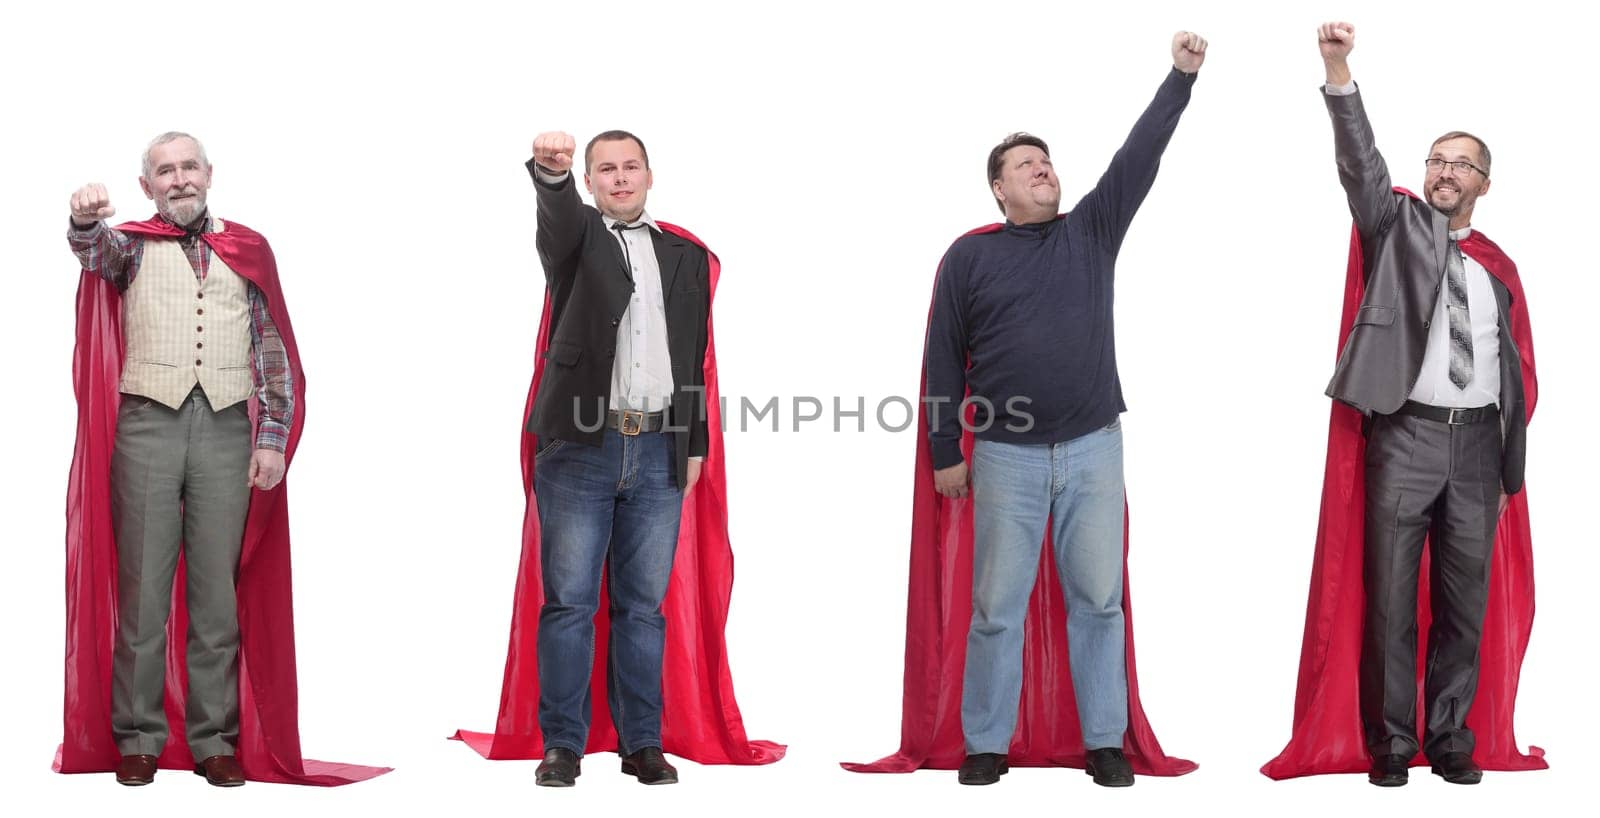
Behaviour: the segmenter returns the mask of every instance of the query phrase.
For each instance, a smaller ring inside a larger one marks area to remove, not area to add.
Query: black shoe
[[[1382,787],[1397,787],[1405,785],[1408,781],[1408,775],[1409,757],[1397,754],[1387,754],[1374,757],[1372,766],[1369,772],[1369,783]]]
[[[1467,752],[1451,752],[1443,755],[1432,762],[1432,772],[1450,783],[1468,785],[1480,783],[1482,776],[1482,771]]]
[[[537,786],[556,787],[570,787],[575,785],[575,780],[581,773],[580,757],[572,751],[564,748],[554,748],[546,751],[543,760],[536,770],[536,782]]]
[[[1108,787],[1128,787],[1134,785],[1134,775],[1130,764],[1119,747],[1091,749],[1087,755],[1085,772],[1091,776],[1097,785]]]
[[[989,785],[997,782],[1009,769],[1005,755],[997,753],[980,753],[967,755],[959,769],[958,780],[962,785]]]
[[[622,758],[621,765],[622,773],[636,777],[640,783],[650,785],[673,784],[678,783],[678,775],[676,769],[666,761],[662,750],[658,747],[646,747]]]

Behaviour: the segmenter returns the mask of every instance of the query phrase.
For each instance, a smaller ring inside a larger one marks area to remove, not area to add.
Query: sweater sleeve
[[[1152,101],[1137,121],[1094,188],[1072,210],[1072,218],[1081,220],[1114,252],[1118,250],[1135,214],[1152,187],[1165,149],[1190,99],[1192,87],[1198,74],[1185,74],[1173,67],[1169,72]]]
[[[953,245],[941,263],[935,285],[925,347],[924,411],[928,412],[930,441],[934,468],[941,469],[960,464],[964,459],[960,448],[962,432],[959,408],[966,395],[967,337],[965,308],[966,272],[962,253]]]

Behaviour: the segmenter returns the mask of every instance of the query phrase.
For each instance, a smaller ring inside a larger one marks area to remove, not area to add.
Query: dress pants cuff
[[[224,741],[217,739],[193,743],[190,746],[192,756],[197,763],[214,756],[223,755],[236,755],[236,749]]]

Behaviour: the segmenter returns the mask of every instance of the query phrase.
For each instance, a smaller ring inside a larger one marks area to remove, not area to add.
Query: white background
[[[138,809],[318,815],[486,811],[546,814],[942,813],[1214,811],[1272,813],[1572,811],[1594,761],[1592,431],[1597,396],[1584,342],[1594,322],[1595,13],[1520,3],[1274,5],[966,3],[960,5],[837,3],[675,8],[670,4],[216,4],[77,3],[10,11],[3,32],[6,289],[0,328],[8,369],[0,495],[5,498],[6,739],[0,746],[8,806],[82,814]],[[898,743],[913,433],[790,425],[792,397],[914,397],[933,267],[957,234],[998,217],[981,173],[989,146],[1014,129],[1049,139],[1069,204],[1091,185],[1167,71],[1169,36],[1180,27],[1204,33],[1213,47],[1157,182],[1124,245],[1118,306],[1142,697],[1165,749],[1201,763],[1198,773],[1107,792],[1072,770],[1020,770],[992,789],[958,788],[951,772],[861,777],[835,765],[887,755]],[[69,193],[90,180],[108,184],[121,221],[152,213],[136,184],[139,152],[153,134],[176,127],[202,136],[216,167],[213,212],[260,229],[274,244],[308,372],[308,423],[292,483],[302,734],[309,757],[398,767],[376,781],[332,791],[259,785],[228,793],[170,772],[142,792],[118,789],[109,775],[55,776],[48,768],[61,728],[63,490],[74,430],[69,368],[76,269],[64,241]],[[1397,183],[1419,185],[1428,142],[1449,128],[1476,131],[1494,148],[1494,185],[1476,220],[1520,264],[1533,317],[1542,385],[1528,463],[1540,607],[1519,700],[1518,738],[1549,749],[1550,772],[1490,775],[1473,791],[1421,774],[1404,791],[1376,791],[1356,775],[1271,783],[1255,771],[1287,741],[1316,518],[1349,216],[1335,174],[1313,28],[1331,16],[1358,24],[1353,68]],[[644,136],[657,174],[650,212],[698,232],[725,262],[716,315],[725,395],[783,399],[782,428],[727,433],[730,509],[739,571],[727,637],[749,735],[789,743],[789,758],[769,768],[683,768],[680,787],[647,790],[616,773],[614,755],[594,756],[574,791],[535,790],[532,762],[487,763],[445,735],[494,726],[523,512],[516,449],[542,288],[533,248],[534,195],[522,166],[536,132],[563,128],[581,139],[615,126]]]

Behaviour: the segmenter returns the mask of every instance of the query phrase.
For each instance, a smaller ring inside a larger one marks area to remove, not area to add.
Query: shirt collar
[[[1003,229],[1014,231],[1018,230],[1031,233],[1042,234],[1063,219],[1063,214],[1059,214],[1045,221],[1018,224],[1007,218],[1004,223]]]
[[[624,223],[627,228],[634,228],[643,224],[658,233],[662,231],[650,215],[645,211],[640,217],[632,222]],[[608,230],[612,229],[621,221],[608,215],[602,214],[603,220]]]
[[[201,234],[214,232],[212,220],[207,209],[200,214],[191,226],[178,225],[164,214],[158,212],[159,218],[164,222],[185,233],[179,240],[187,247],[192,247]]]

